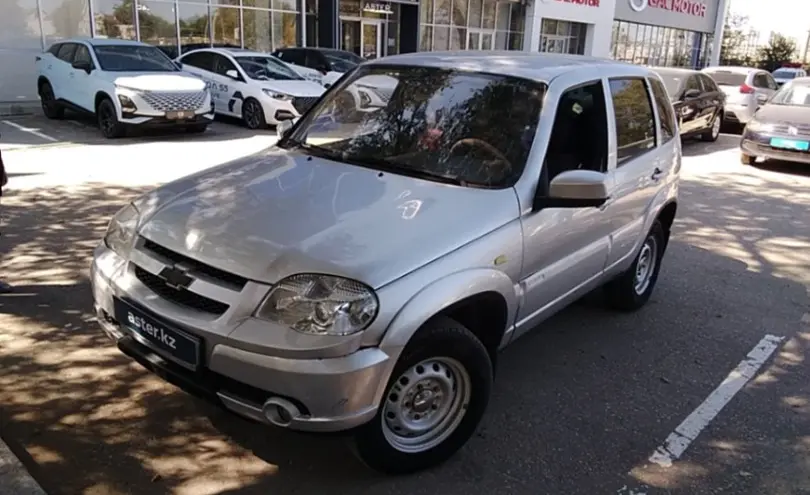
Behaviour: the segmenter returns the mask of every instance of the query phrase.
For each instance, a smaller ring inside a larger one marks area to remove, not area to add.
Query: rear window
[[[797,72],[788,70],[776,70],[776,71],[772,73],[773,77],[785,79],[792,79],[796,77],[797,76]]]
[[[710,76],[719,86],[742,86],[745,82],[747,75],[745,74],[728,71],[707,71],[706,74]]]

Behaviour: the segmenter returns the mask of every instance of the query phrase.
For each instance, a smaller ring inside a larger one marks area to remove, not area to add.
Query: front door
[[[382,25],[378,22],[370,22],[367,20],[362,20],[362,52],[360,56],[366,59],[373,59],[381,57],[384,55],[382,51]]]

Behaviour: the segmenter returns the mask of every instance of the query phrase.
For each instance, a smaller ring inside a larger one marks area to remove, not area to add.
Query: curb
[[[28,472],[19,460],[2,440],[0,440],[0,495],[46,495],[46,493]]]

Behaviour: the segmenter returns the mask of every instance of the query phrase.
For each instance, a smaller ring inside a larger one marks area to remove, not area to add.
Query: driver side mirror
[[[590,170],[567,170],[559,174],[550,181],[548,192],[548,196],[536,196],[534,208],[536,211],[545,208],[574,208],[597,207],[602,206],[609,198],[609,180],[606,174]]]
[[[287,136],[290,132],[295,123],[298,121],[298,117],[282,120],[276,127],[277,135],[279,140]]]
[[[225,75],[230,78],[234,80],[240,80],[240,77],[238,73],[235,69],[230,69],[225,72]]]
[[[85,71],[89,75],[93,69],[92,65],[89,61],[83,60],[74,61],[71,65],[74,69],[81,70]]]

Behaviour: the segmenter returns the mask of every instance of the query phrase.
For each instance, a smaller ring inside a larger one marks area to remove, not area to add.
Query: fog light
[[[117,95],[122,108],[122,112],[127,113],[134,113],[137,109],[135,104],[128,96],[122,95]]]

